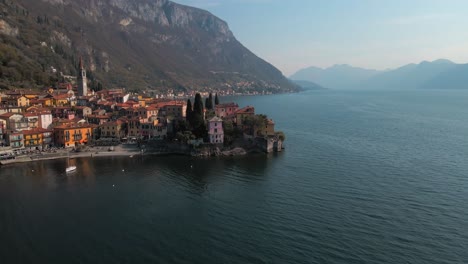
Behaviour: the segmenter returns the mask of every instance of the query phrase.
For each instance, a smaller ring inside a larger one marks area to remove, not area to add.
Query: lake
[[[0,263],[344,263],[468,263],[468,91],[328,91],[324,90],[281,95],[227,98],[221,100],[236,100],[241,106],[254,105],[257,113],[265,113],[275,120],[276,128],[286,133],[285,152],[266,155],[258,154],[242,157],[201,159],[178,156],[146,156],[142,157],[76,158],[78,171],[70,176],[64,174],[66,160],[55,160],[5,166],[0,168]]]

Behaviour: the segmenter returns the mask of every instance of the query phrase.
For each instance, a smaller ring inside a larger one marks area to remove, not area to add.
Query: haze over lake
[[[468,263],[468,257],[468,161],[468,91],[341,91],[321,90],[281,95],[234,98],[241,106],[254,105],[257,113],[267,113],[286,135],[286,150],[282,153],[231,158],[198,159],[178,156],[155,156],[76,159],[77,173],[65,176],[66,160],[44,161],[0,167],[0,263],[262,263]]]

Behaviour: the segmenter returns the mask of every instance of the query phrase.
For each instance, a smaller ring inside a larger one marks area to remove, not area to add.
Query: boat
[[[77,167],[75,166],[70,166],[70,161],[69,163],[70,159],[69,154],[68,152],[67,162],[66,173],[67,173],[71,172],[76,171]]]

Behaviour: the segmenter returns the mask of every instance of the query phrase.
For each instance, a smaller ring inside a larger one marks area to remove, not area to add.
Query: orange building
[[[84,144],[88,143],[93,137],[95,126],[91,124],[64,124],[54,128],[54,137],[55,145],[61,147],[73,147]]]

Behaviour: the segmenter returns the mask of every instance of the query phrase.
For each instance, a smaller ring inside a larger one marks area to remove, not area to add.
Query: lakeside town
[[[218,93],[204,92],[192,92],[188,94],[149,94],[145,92],[128,92],[124,89],[103,89],[96,91],[89,89],[84,65],[80,59],[78,76],[75,83],[61,83],[54,87],[48,87],[41,90],[16,89],[6,91],[0,95],[0,159],[10,161],[22,156],[28,156],[33,160],[33,153],[49,153],[58,149],[83,153],[94,152],[96,148],[111,152],[118,148],[130,146],[142,153],[173,153],[197,156],[239,155],[251,152],[264,152],[281,151],[285,137],[283,133],[275,130],[275,123],[265,115],[256,114],[254,106],[239,107],[236,102],[220,103]],[[227,95],[219,93],[219,96]]]

